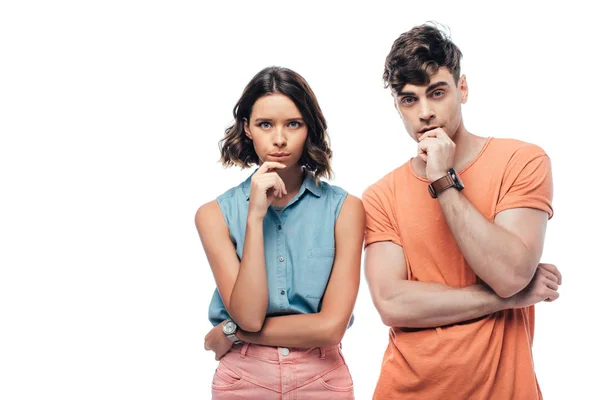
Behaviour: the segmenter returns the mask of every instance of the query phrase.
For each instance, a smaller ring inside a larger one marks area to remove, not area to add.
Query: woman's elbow
[[[259,316],[261,315],[254,316],[248,315],[244,317],[241,316],[237,317],[235,313],[231,313],[232,318],[238,327],[240,329],[247,332],[259,332],[262,328],[264,324],[266,315]]]
[[[325,328],[321,332],[321,338],[322,346],[331,346],[339,344],[342,340],[346,332],[348,325],[348,321],[335,321],[329,320],[332,322],[329,324],[325,324],[321,325]]]
[[[244,331],[249,332],[260,332],[265,322],[264,317],[262,320],[257,318],[245,318],[247,319],[236,320],[235,322],[238,327],[239,328]]]

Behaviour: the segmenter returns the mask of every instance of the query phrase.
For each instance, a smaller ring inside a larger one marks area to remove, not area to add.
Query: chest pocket
[[[311,248],[309,251],[307,261],[307,268],[304,269],[305,273],[304,279],[306,290],[305,297],[320,300],[323,296],[324,292],[330,276],[335,256],[335,248]]]

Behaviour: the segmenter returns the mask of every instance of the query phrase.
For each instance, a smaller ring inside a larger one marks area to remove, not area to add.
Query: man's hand
[[[543,301],[551,302],[557,299],[559,296],[558,290],[559,286],[562,282],[562,277],[556,266],[549,264],[539,264],[532,280],[525,289],[513,296],[514,307],[517,308],[527,307]]]
[[[223,332],[222,327],[225,321],[211,329],[205,337],[205,342],[204,346],[207,351],[209,350],[215,352],[215,360],[219,360],[232,348],[233,342],[227,338]]]
[[[436,128],[423,133],[418,140],[418,155],[426,164],[426,170],[427,178],[432,182],[446,175],[449,169],[454,167],[455,148],[455,144],[442,128]]]

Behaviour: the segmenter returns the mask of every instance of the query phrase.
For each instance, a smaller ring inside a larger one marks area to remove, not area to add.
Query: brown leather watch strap
[[[436,197],[445,190],[449,188],[454,186],[454,182],[450,174],[446,174],[446,175],[429,184],[428,188],[431,196],[434,198],[438,198]]]

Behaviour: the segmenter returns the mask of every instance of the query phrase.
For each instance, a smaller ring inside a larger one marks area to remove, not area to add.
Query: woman
[[[283,396],[302,399],[353,399],[353,383],[340,349],[341,338],[352,322],[352,313],[360,280],[360,260],[364,229],[364,213],[361,201],[338,187],[319,181],[322,176],[331,177],[329,140],[326,123],[314,94],[304,79],[290,69],[271,67],[260,71],[248,84],[234,109],[234,122],[219,145],[224,166],[258,167],[248,179],[200,208],[196,215],[196,225],[217,285],[209,309],[209,318],[214,327],[205,338],[205,349],[213,351],[220,362],[214,376],[212,387],[213,399],[279,399]]]

